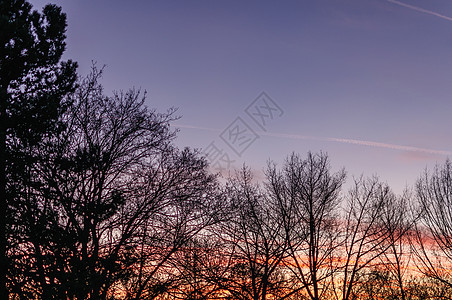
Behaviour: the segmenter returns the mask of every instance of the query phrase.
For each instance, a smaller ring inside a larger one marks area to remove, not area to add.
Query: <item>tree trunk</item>
[[[6,107],[6,90],[0,86],[0,150],[0,300],[8,300],[9,297],[6,284],[7,280],[8,261],[6,252],[7,246],[6,223],[7,211],[6,182]]]

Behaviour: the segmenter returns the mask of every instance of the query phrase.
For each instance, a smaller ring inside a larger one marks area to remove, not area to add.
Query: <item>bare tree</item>
[[[171,160],[165,162],[162,168],[156,169],[149,168],[151,172],[146,178],[147,184],[140,186],[139,195],[134,198],[143,199],[145,204],[153,203],[155,208],[151,215],[147,216],[144,223],[140,224],[137,245],[132,256],[136,258],[136,263],[131,266],[133,276],[124,281],[124,286],[127,291],[127,298],[134,299],[146,298],[151,299],[170,290],[180,277],[174,265],[178,265],[174,260],[187,254],[195,239],[208,227],[218,222],[220,217],[216,214],[217,206],[217,184],[214,177],[207,172],[207,166],[205,161],[199,158],[192,151],[184,150],[181,154],[165,156],[164,160]]]
[[[268,182],[268,189],[277,207],[285,232],[289,258],[284,261],[286,267],[290,272],[299,286],[293,290],[294,294],[302,289],[310,299],[324,299],[331,290],[333,274],[336,270],[334,266],[337,262],[335,255],[338,239],[338,226],[337,213],[340,201],[339,194],[345,178],[345,171],[331,173],[328,157],[323,153],[316,154],[308,153],[307,159],[302,159],[299,155],[293,154],[288,157],[281,171],[277,170],[275,165],[270,165],[267,171]]]
[[[442,165],[436,165],[431,174],[427,169],[417,181],[416,188],[420,218],[420,222],[417,223],[415,237],[416,243],[412,245],[416,254],[418,270],[429,277],[442,283],[452,287],[452,272],[449,271],[452,261],[452,163],[449,159]]]
[[[43,144],[41,151],[48,153],[46,162],[41,163],[35,174],[47,183],[46,187],[29,193],[33,200],[24,203],[20,213],[26,225],[25,237],[19,248],[17,259],[23,273],[19,275],[33,291],[36,298],[103,299],[117,296],[138,299],[144,297],[151,298],[163,292],[172,279],[165,274],[166,263],[189,241],[215,218],[210,212],[214,204],[217,183],[214,177],[207,172],[207,163],[194,151],[187,149],[180,151],[171,145],[176,133],[169,128],[169,123],[174,119],[173,110],[163,114],[159,114],[144,107],[144,96],[133,90],[106,98],[98,81],[100,74],[95,68],[90,77],[83,81],[75,96],[73,105],[63,120],[67,128],[58,138],[50,139],[47,144]]]
[[[360,279],[365,275],[365,271],[379,266],[379,258],[393,245],[387,241],[393,231],[392,225],[389,227],[385,226],[385,210],[387,210],[388,204],[395,201],[395,196],[390,189],[388,185],[382,183],[375,177],[367,179],[361,178],[355,180],[354,186],[350,191],[347,201],[347,205],[343,222],[343,239],[340,246],[342,263],[341,269],[342,275],[338,277],[339,286],[334,288],[336,295],[336,299],[341,299],[345,300],[352,299],[357,296],[359,289],[358,284]],[[396,213],[389,210],[387,211],[391,213]]]
[[[379,240],[373,243],[376,247],[372,253],[367,257],[377,255],[375,259],[357,273],[355,279],[354,287],[352,287],[352,296],[358,295],[360,299],[412,299],[411,286],[415,275],[412,271],[412,261],[409,237],[411,231],[415,220],[412,216],[408,203],[411,199],[410,193],[406,190],[403,195],[399,196],[389,193],[387,197],[389,201],[385,201],[385,204],[379,209],[381,213],[380,220],[376,222],[376,226],[381,226],[381,233],[387,233],[387,236],[382,235],[382,243],[378,246]],[[382,255],[378,255],[380,251]]]
[[[282,219],[278,215],[276,208],[261,188],[252,182],[251,171],[245,166],[236,177],[229,180],[225,190],[226,201],[228,209],[228,218],[218,226],[217,235],[221,242],[223,259],[225,266],[217,275],[213,274],[215,280],[223,290],[227,291],[234,299],[248,299],[261,300],[277,298],[282,299],[287,290],[287,276],[282,275],[282,262],[286,254],[287,246]]]
[[[189,243],[180,251],[176,255],[172,261],[172,274],[176,273],[179,275],[174,283],[172,288],[168,290],[167,295],[172,299],[201,300],[216,299],[220,299],[226,294],[224,290],[220,288],[221,282],[216,281],[223,276],[219,275],[228,269],[227,264],[224,259],[224,254],[221,243],[207,231],[204,232]]]
[[[406,190],[402,196],[399,196],[387,202],[383,209],[383,225],[388,234],[386,241],[386,249],[379,258],[382,265],[381,269],[387,273],[390,281],[387,287],[394,298],[404,300],[409,298],[409,293],[407,293],[409,280],[408,279],[413,275],[410,269],[412,262],[412,254],[409,240],[416,221],[416,216],[411,213],[412,211],[409,203],[412,198],[410,191]]]

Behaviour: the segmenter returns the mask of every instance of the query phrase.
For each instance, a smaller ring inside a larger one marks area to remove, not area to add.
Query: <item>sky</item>
[[[181,118],[172,124],[179,129],[176,145],[200,149],[212,163],[212,168],[227,173],[246,164],[255,170],[258,178],[270,159],[280,165],[292,151],[305,157],[308,151],[325,152],[329,155],[333,171],[346,168],[349,183],[355,177],[377,175],[399,194],[406,187],[413,186],[423,170],[452,157],[452,1],[444,0],[415,1],[411,0],[227,1],[122,1],[54,0],[54,4],[61,5],[68,18],[67,50],[63,58],[78,61],[80,75],[87,75],[94,60],[98,66],[106,66],[102,82],[107,94],[136,87],[147,91],[147,106],[161,112],[175,106]],[[49,1],[30,1],[38,11]]]

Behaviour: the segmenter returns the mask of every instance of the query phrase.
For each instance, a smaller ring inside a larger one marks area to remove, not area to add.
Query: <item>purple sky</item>
[[[334,169],[345,166],[351,182],[352,176],[377,174],[399,192],[407,185],[412,185],[423,169],[443,162],[452,150],[452,12],[452,2],[441,0],[419,1],[372,0],[316,1],[80,1],[52,1],[62,6],[68,17],[67,50],[65,57],[79,61],[81,75],[88,73],[92,60],[106,67],[103,83],[107,92],[138,86],[148,91],[148,106],[163,110],[172,106],[177,107],[182,118],[176,122],[180,127],[178,145],[205,149],[212,142],[234,161],[230,167],[240,167],[244,161],[256,170],[263,170],[269,157],[279,163],[292,151],[305,155],[308,150],[328,152]],[[238,156],[219,135],[225,130],[234,128],[237,116],[259,137]],[[268,119],[263,129],[244,111],[264,90],[283,112]],[[31,1],[37,9],[50,1]]]

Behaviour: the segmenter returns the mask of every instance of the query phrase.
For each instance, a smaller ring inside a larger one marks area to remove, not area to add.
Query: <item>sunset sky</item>
[[[262,170],[270,158],[280,164],[290,152],[324,151],[329,154],[334,170],[345,166],[350,182],[353,176],[376,174],[400,193],[406,185],[411,186],[424,168],[433,166],[452,156],[452,1],[438,0],[420,1],[404,0],[282,1],[61,1],[51,1],[62,6],[68,17],[67,46],[65,57],[78,61],[80,74],[87,75],[93,60],[99,66],[106,65],[103,83],[107,93],[136,87],[148,92],[147,105],[160,111],[175,106],[182,118],[174,123],[180,130],[177,145],[205,149],[214,145],[219,152],[216,158],[229,156],[231,170],[246,163],[256,170]],[[37,10],[50,1],[31,1]],[[246,136],[232,135],[245,130]]]

